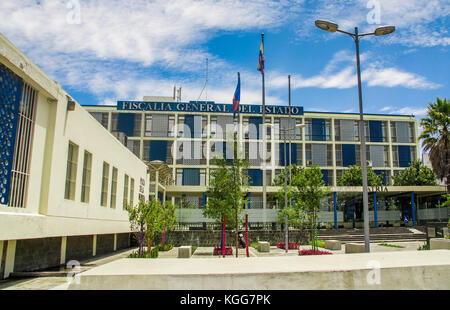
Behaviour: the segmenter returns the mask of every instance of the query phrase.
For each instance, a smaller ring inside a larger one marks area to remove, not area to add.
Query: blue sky
[[[0,32],[16,45],[81,104],[115,104],[117,100],[141,100],[143,96],[172,96],[174,85],[182,88],[182,101],[207,100],[231,103],[237,80],[237,72],[241,72],[241,104],[261,104],[261,76],[257,69],[261,33],[265,33],[266,81],[266,104],[287,105],[288,95],[287,75],[291,75],[292,104],[302,106],[308,111],[358,112],[354,42],[350,37],[339,33],[329,33],[314,27],[314,20],[321,19],[337,22],[341,30],[352,31],[357,25],[361,32],[371,32],[379,26],[396,25],[396,32],[388,36],[362,38],[361,47],[364,112],[424,116],[427,104],[437,97],[449,97],[449,50],[450,0],[347,0],[329,1],[321,0],[237,1],[190,0],[162,1],[92,1],[84,0],[24,1],[2,0],[0,4]],[[205,59],[208,58],[208,89],[200,95],[205,83]]]

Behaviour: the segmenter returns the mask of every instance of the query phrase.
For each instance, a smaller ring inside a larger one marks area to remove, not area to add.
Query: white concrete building
[[[35,270],[59,265],[71,260],[78,260],[129,246],[129,235],[130,229],[127,212],[123,207],[124,203],[137,202],[140,197],[148,197],[147,165],[122,144],[64,91],[59,84],[49,77],[2,35],[0,35],[0,232],[0,278],[7,277],[13,272]]]

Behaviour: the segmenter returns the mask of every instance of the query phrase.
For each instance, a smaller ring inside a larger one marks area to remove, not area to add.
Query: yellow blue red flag
[[[257,70],[262,72],[260,73],[263,74],[264,74],[264,65],[265,59],[263,49],[263,42],[261,42],[261,44],[259,54],[259,64]]]

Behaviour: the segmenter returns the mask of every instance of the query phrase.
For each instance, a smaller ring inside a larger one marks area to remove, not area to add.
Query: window
[[[146,114],[145,117],[145,131],[144,136],[149,137],[153,136],[152,135],[152,115]]]
[[[216,137],[217,127],[217,116],[211,116],[210,125],[210,136],[211,138],[215,138]]]
[[[168,120],[168,137],[174,137],[175,125],[175,115],[169,115]]]
[[[208,120],[207,116],[202,116],[202,125],[201,123],[202,129],[202,136],[200,137],[204,138],[207,138],[207,134]]]
[[[67,167],[66,174],[65,195],[65,199],[74,200],[75,198],[75,194],[76,176],[77,172],[78,152],[78,146],[71,142],[69,142],[68,152]]]
[[[124,177],[124,184],[123,201],[123,209],[125,209],[128,203],[129,185],[129,176],[125,174]]]
[[[176,169],[176,184],[177,186],[181,186],[182,185],[183,177],[183,169]]]
[[[271,138],[271,134],[272,128],[267,124],[269,124],[273,123],[271,122],[271,118],[270,117],[265,119],[266,129],[266,140],[270,140]]]
[[[280,138],[280,118],[275,118],[274,121],[274,136],[275,140],[279,140]]]
[[[182,115],[178,116],[178,123],[177,125],[178,137],[184,137],[184,116],[180,116]]]
[[[116,201],[117,189],[117,185],[118,169],[114,167],[113,166],[112,175],[111,192],[110,207],[112,208],[116,208]]]
[[[102,182],[101,193],[101,206],[102,206],[106,207],[107,205],[108,184],[109,182],[109,164],[105,162],[103,162]]]
[[[200,184],[201,186],[205,186],[206,184],[206,169],[200,169]]]
[[[302,139],[302,129],[297,127],[295,130],[295,139],[300,140]],[[296,125],[298,125],[302,124],[302,120],[300,119],[296,119],[295,121]]]
[[[92,154],[87,151],[84,152],[83,173],[82,177],[81,198],[81,202],[88,203],[89,203],[90,193],[91,174],[92,162]]]
[[[133,178],[131,178],[130,183],[130,205],[133,206],[134,204],[134,183],[135,183]]]
[[[91,112],[91,114],[98,122],[102,124],[103,127],[108,128],[108,120],[109,116],[108,113],[96,112]]]

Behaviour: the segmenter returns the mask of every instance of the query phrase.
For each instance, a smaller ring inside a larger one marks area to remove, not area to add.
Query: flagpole
[[[266,219],[266,215],[265,211],[266,207],[266,200],[267,196],[266,189],[266,152],[266,136],[265,113],[265,81],[264,66],[262,69],[262,117],[263,139],[263,179],[263,196],[264,222]],[[264,51],[264,33],[261,33],[261,40]]]

